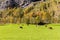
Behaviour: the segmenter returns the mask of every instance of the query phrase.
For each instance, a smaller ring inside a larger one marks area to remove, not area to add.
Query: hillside
[[[59,19],[60,15],[60,12],[58,12],[59,10],[59,1],[57,0],[58,1],[52,0],[48,1],[40,1],[32,2],[28,5],[23,7],[21,6],[16,6],[18,7],[13,6],[13,9],[11,5],[9,5],[6,9],[2,10],[1,8],[2,11],[0,11],[0,23],[28,23],[37,24],[41,22],[46,23],[60,23],[60,17]]]

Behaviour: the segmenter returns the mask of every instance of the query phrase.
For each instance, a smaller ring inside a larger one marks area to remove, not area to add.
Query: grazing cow
[[[51,27],[49,27],[49,29],[54,29]]]
[[[21,29],[24,27],[20,26]]]
[[[40,25],[44,25],[48,23],[41,22],[37,24]]]

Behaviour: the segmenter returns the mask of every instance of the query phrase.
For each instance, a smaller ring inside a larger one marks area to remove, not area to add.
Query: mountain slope
[[[0,22],[3,23],[25,23],[38,24],[41,22],[46,23],[60,23],[60,19],[59,16],[60,18],[60,13],[58,11],[59,9],[57,5],[58,5],[55,1],[56,0],[51,1],[44,1],[46,2],[41,1],[33,2],[29,4],[30,5],[23,7],[25,8],[19,7],[15,8],[17,7],[11,8],[7,7],[9,8],[6,9],[2,11],[0,11]]]

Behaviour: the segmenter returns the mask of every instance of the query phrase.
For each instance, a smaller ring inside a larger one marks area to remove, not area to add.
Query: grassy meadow
[[[0,40],[60,40],[60,24],[48,24],[48,26],[46,28],[44,24],[43,26],[41,25],[39,26],[38,24],[37,26],[35,25],[29,24],[31,25],[23,24],[7,24],[3,25],[0,25]],[[49,29],[49,27],[52,27],[52,29]],[[19,27],[22,26],[22,28]]]
[[[24,8],[19,7],[15,8],[17,7],[13,8],[12,8],[8,6],[5,10],[1,10],[0,8],[0,40],[60,40],[60,24],[56,24],[57,23],[60,23],[60,11],[59,13],[60,9],[60,5],[59,7],[60,3],[60,2],[56,0],[48,0],[44,2],[34,2],[30,4],[26,7]],[[35,24],[39,24],[40,22],[47,23],[55,23],[55,24],[48,24],[46,28],[46,25],[32,25]],[[19,24],[21,23],[27,23],[25,24]],[[0,0],[0,1],[4,1],[5,0]],[[9,24],[10,23],[12,24]],[[17,24],[14,24],[15,23]],[[27,25],[28,24],[30,25]]]

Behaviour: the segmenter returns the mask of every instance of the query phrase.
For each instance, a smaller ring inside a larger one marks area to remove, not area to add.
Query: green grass
[[[8,24],[4,25],[1,25],[0,28],[0,40],[60,40],[60,24],[49,24],[48,27],[42,26],[41,26],[36,27],[36,25],[29,25],[29,26],[25,24],[19,24],[21,25],[18,24]],[[53,29],[49,29],[49,27],[53,27]],[[22,30],[20,27],[21,26],[24,28]]]

